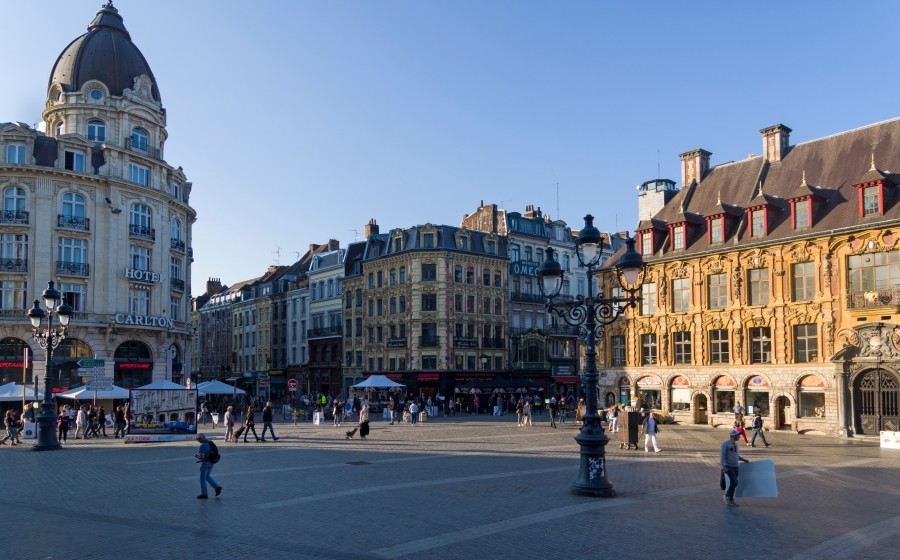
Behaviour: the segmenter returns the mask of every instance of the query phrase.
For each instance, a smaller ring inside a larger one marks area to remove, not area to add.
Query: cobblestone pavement
[[[769,432],[770,448],[742,448],[740,452],[751,459],[772,458],[776,464],[780,497],[743,499],[740,508],[726,508],[718,488],[718,448],[727,437],[724,429],[664,425],[660,434],[661,454],[622,450],[614,440],[608,447],[608,471],[619,496],[611,499],[578,497],[569,492],[578,470],[577,428],[570,423],[551,430],[544,415],[530,428],[517,428],[514,416],[433,419],[416,427],[374,421],[368,440],[344,439],[345,427],[276,424],[279,442],[220,445],[223,457],[212,474],[225,489],[220,497],[197,501],[199,469],[193,458],[196,443],[126,444],[114,439],[70,441],[62,451],[33,452],[28,445],[0,448],[2,477],[0,541],[3,559],[206,559],[293,558],[452,559],[509,558],[524,553],[531,558],[569,557],[580,554],[603,558],[755,558],[802,559],[889,558],[900,548],[900,488],[897,483],[899,451],[879,448],[877,441],[846,440]],[[221,443],[223,428],[204,430]]]

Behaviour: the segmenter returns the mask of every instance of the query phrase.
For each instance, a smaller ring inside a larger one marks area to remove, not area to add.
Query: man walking
[[[654,412],[651,411],[642,423],[641,434],[645,434],[645,452],[649,452],[649,444],[652,442],[655,452],[659,453],[661,450],[658,444],[657,437],[658,431],[658,423]]]
[[[755,447],[755,440],[759,435],[767,448],[771,445],[767,441],[765,436],[763,432],[763,425],[764,421],[761,415],[761,411],[757,409],[754,416],[752,423],[753,433],[750,444],[751,447]]]
[[[738,507],[738,505],[734,500],[734,496],[735,490],[738,484],[738,478],[739,472],[738,468],[739,460],[749,464],[750,460],[744,458],[739,455],[737,441],[740,436],[740,432],[735,429],[731,429],[729,439],[721,444],[720,463],[722,468],[722,472],[727,476],[726,492],[723,498],[726,505],[733,507]]]
[[[219,496],[222,492],[222,488],[211,476],[211,472],[213,464],[210,460],[212,445],[203,433],[198,433],[195,439],[200,442],[200,446],[195,456],[201,465],[200,472],[200,478],[201,494],[196,497],[199,499],[208,499],[208,493],[207,482],[215,489],[215,496]]]
[[[78,433],[81,433],[83,438],[87,440],[87,416],[85,412],[85,406],[81,406],[78,410],[76,417],[76,426],[75,439],[81,439]]]
[[[550,425],[553,429],[557,427],[556,422],[557,407],[557,403],[555,397],[551,396],[548,402],[548,406],[550,419]]]
[[[261,441],[264,442],[267,429],[272,437],[273,441],[277,441],[279,439],[274,435],[273,424],[273,414],[271,401],[267,401],[262,415],[264,425],[261,437]]]
[[[733,408],[734,415],[736,420],[744,413],[744,409],[738,401]]]

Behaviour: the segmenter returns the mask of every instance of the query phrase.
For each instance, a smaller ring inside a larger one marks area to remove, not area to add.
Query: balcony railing
[[[134,238],[147,239],[145,240],[155,241],[155,229],[149,226],[140,225],[134,224],[129,224],[129,236]]]
[[[439,346],[439,338],[435,336],[419,336],[419,347],[427,347],[431,348]]]
[[[333,326],[331,327],[326,327],[309,329],[308,334],[309,339],[316,338],[331,337],[338,336],[342,336],[343,332],[343,328],[340,326]]]
[[[56,272],[59,274],[74,276],[89,276],[89,267],[88,263],[63,261],[56,261]]]
[[[516,302],[543,304],[545,300],[541,295],[537,294],[529,293],[514,292],[510,294],[511,301]]]
[[[893,307],[900,306],[900,286],[893,286],[889,287],[881,288],[865,291],[851,292],[847,294],[847,309],[858,309],[888,307]]]
[[[458,348],[478,348],[478,337],[454,337],[454,346]]]
[[[177,290],[183,292],[185,288],[185,282],[181,279],[174,278],[170,279],[171,289]]]
[[[28,225],[30,213],[24,210],[4,210],[0,212],[0,223],[7,224]]]
[[[90,220],[82,216],[76,216],[59,214],[57,223],[58,227],[86,231],[90,231]]]
[[[401,348],[407,345],[407,337],[400,337],[398,338],[389,338],[387,342],[387,348]]]
[[[18,259],[0,258],[0,272],[27,272],[28,259]]]
[[[178,239],[171,239],[171,249],[178,252],[185,253],[185,241]]]
[[[137,153],[144,154],[154,159],[161,160],[161,152],[158,148],[152,147],[146,147],[133,145],[131,136],[126,139],[126,149]]]

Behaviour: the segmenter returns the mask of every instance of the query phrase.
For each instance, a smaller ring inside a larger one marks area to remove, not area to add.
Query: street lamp
[[[599,230],[593,226],[593,216],[588,215],[584,217],[585,225],[575,241],[579,266],[587,269],[587,296],[578,295],[574,301],[555,303],[552,299],[559,295],[563,282],[563,271],[561,266],[553,257],[553,249],[548,247],[545,254],[546,258],[539,270],[539,289],[547,301],[548,310],[570,325],[579,327],[579,339],[586,341],[586,369],[583,376],[586,395],[586,408],[581,429],[576,439],[580,446],[580,466],[579,475],[572,487],[573,494],[595,497],[615,497],[615,488],[608,478],[605,459],[605,447],[609,441],[602,428],[597,407],[598,377],[595,346],[596,339],[603,336],[603,329],[621,316],[627,307],[637,307],[644,264],[641,255],[635,251],[633,238],[626,239],[626,251],[620,256],[615,268],[619,284],[627,295],[607,298],[600,294],[595,297],[593,293],[593,280],[595,269],[600,263],[600,250],[601,238]]]
[[[46,350],[46,355],[44,379],[44,394],[41,409],[37,415],[37,441],[33,447],[34,450],[55,450],[60,448],[60,444],[57,438],[56,421],[56,415],[52,399],[52,357],[53,351],[66,337],[67,326],[74,311],[72,307],[62,301],[60,292],[54,288],[54,282],[50,281],[42,296],[47,312],[41,309],[39,300],[34,300],[34,306],[26,313],[33,325],[33,337],[40,347]],[[58,317],[61,327],[53,329],[52,320],[54,312]],[[41,323],[45,315],[47,316],[47,327],[44,331],[40,330]]]

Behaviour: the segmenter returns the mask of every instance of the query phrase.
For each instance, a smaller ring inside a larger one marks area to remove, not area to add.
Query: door
[[[792,413],[789,398],[782,396],[775,399],[775,419],[776,429],[790,429],[792,418],[791,420]]]
[[[706,396],[702,394],[698,394],[695,398],[694,406],[695,414],[694,423],[702,425],[708,424],[709,419],[708,416],[708,405]]]
[[[858,378],[855,390],[857,418],[856,424],[858,433],[866,435],[879,435],[879,431],[897,431],[900,424],[900,385],[895,375],[888,371],[882,370],[874,370],[865,373]]]

